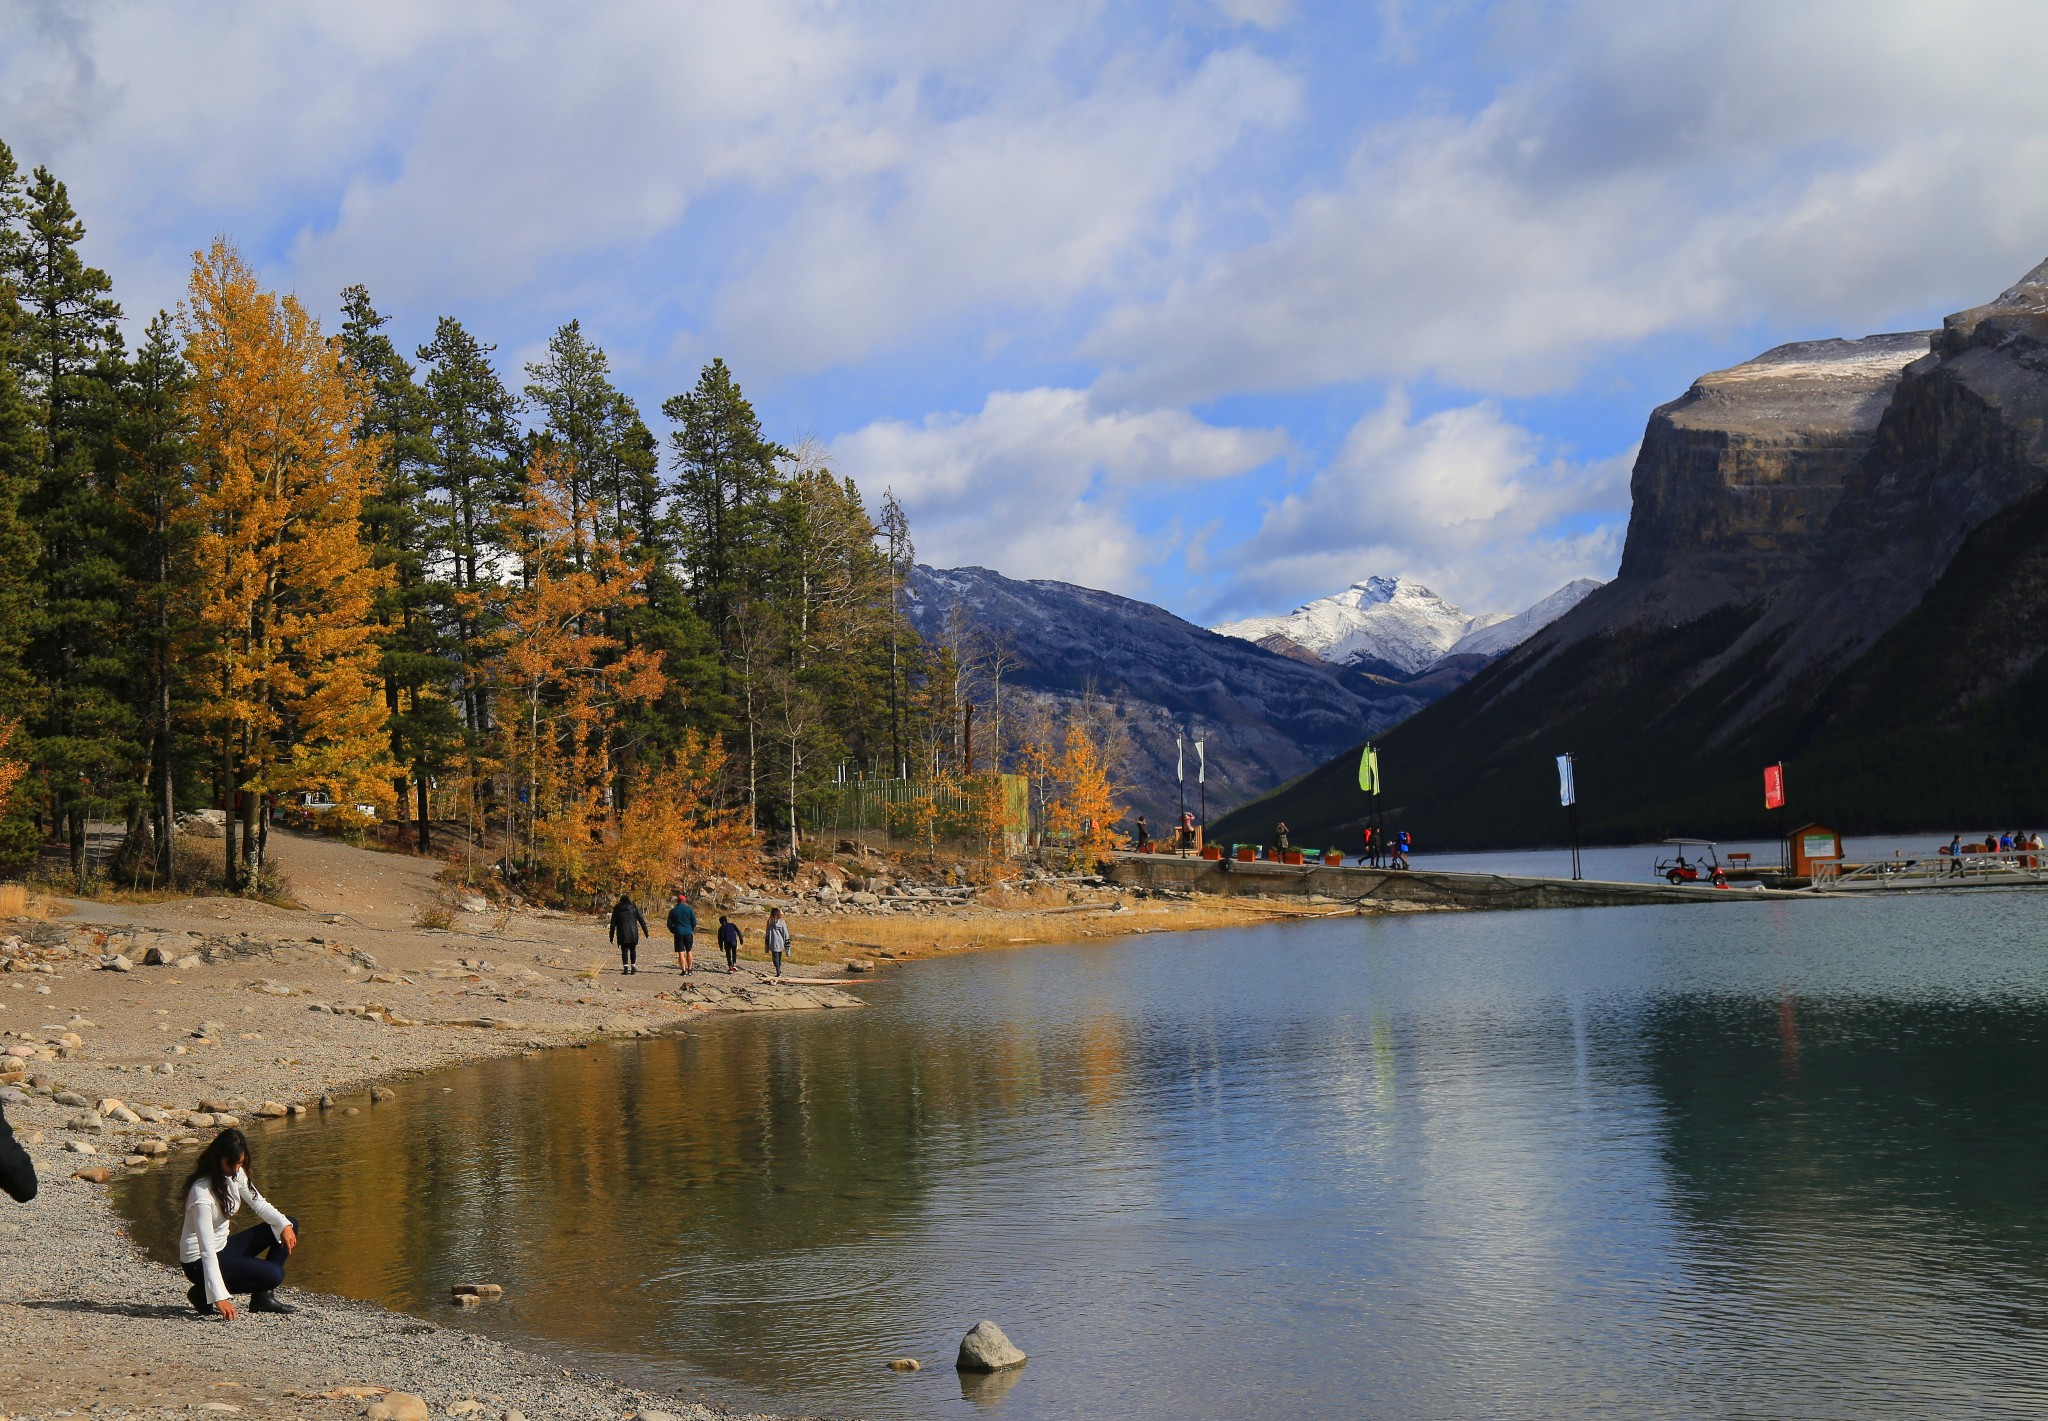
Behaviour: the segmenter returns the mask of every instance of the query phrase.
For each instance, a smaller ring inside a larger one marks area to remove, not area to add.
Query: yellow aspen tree
[[[633,808],[616,822],[610,845],[608,870],[618,885],[649,896],[695,885],[712,876],[746,877],[757,864],[763,843],[745,808],[727,804],[728,757],[722,739],[689,729],[666,763],[637,770],[628,802]]]
[[[509,799],[524,798],[528,867],[550,875],[557,890],[584,890],[604,863],[615,820],[616,739],[627,710],[658,698],[665,685],[657,651],[628,646],[606,629],[610,620],[644,602],[639,586],[646,569],[633,561],[630,537],[592,544],[583,530],[593,525],[597,510],[586,500],[579,505],[572,490],[567,456],[543,450],[531,462],[523,505],[503,515],[521,541],[522,579],[491,594],[499,630],[488,670],[500,712],[500,761],[519,781]]]
[[[369,394],[314,318],[292,297],[265,291],[233,245],[219,238],[196,258],[180,322],[192,378],[186,395],[195,484],[188,511],[193,579],[186,590],[192,635],[186,651],[197,699],[192,716],[213,751],[229,814],[226,848],[228,880],[239,886],[245,868],[261,869],[258,799],[279,792],[324,788],[338,803],[382,802],[389,796],[390,768],[372,603],[387,574],[372,566],[358,518],[379,477],[379,443],[355,438]],[[238,861],[234,811],[239,799],[242,837]]]

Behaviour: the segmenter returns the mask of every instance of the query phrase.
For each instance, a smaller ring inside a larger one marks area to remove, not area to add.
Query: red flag
[[[1767,809],[1775,809],[1783,807],[1785,800],[1784,766],[1780,763],[1764,768],[1764,804]]]

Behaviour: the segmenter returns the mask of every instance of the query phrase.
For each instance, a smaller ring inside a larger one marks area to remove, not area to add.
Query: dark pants
[[[230,1295],[251,1294],[270,1290],[283,1285],[288,1250],[267,1224],[259,1224],[230,1236],[217,1257],[223,1281]],[[202,1259],[182,1265],[189,1281],[203,1288],[205,1273]],[[298,1227],[297,1220],[290,1219],[295,1231]]]
[[[723,944],[723,951],[729,970],[735,970],[738,952],[738,945],[734,943]]]
[[[637,965],[637,939],[620,939],[619,943],[622,965],[629,966]]]

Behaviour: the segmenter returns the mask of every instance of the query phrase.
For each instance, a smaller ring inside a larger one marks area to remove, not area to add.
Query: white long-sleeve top
[[[224,1210],[207,1180],[196,1181],[188,1192],[179,1249],[181,1264],[202,1261],[207,1302],[211,1305],[229,1296],[216,1257],[228,1240],[231,1220],[245,1203],[281,1238],[289,1222],[285,1215],[264,1199],[247,1177],[245,1170],[239,1170],[228,1181],[227,1202]]]

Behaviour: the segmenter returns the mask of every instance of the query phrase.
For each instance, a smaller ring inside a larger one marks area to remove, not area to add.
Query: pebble
[[[125,973],[132,970],[133,964],[129,958],[120,954],[115,954],[101,963],[102,969]]]
[[[56,1094],[53,1098],[56,1104],[81,1109],[88,1108],[91,1104],[86,1098],[72,1091],[63,1091]]]
[[[370,1091],[370,1097],[373,1102],[383,1102],[395,1099],[395,1091],[383,1086],[373,1086]]]
[[[289,1114],[289,1110],[284,1104],[274,1101],[265,1101],[256,1108],[253,1113],[258,1118],[270,1119],[283,1118]]]

